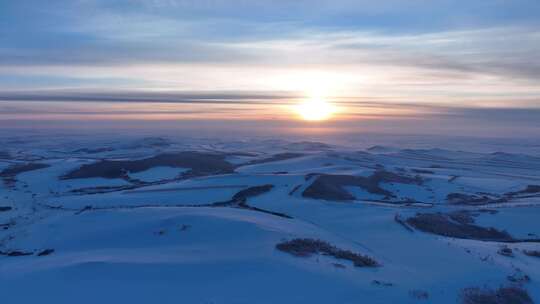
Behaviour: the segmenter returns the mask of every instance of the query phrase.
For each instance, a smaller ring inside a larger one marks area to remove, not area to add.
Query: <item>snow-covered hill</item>
[[[145,138],[125,141],[33,142],[10,143],[0,155],[0,296],[5,303],[404,303],[489,303],[494,299],[515,303],[540,302],[540,157],[534,154],[465,152],[438,148],[406,148],[379,146],[363,149],[312,142],[292,142],[281,140],[216,141],[199,139],[178,141],[164,138]]]

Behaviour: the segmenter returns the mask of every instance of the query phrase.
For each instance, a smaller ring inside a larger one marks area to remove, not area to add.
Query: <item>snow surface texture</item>
[[[308,142],[289,142],[282,140],[263,140],[220,142],[209,140],[175,140],[156,138],[69,143],[61,139],[42,141],[33,137],[31,142],[5,140],[0,166],[0,293],[4,303],[418,303],[462,303],[483,292],[518,291],[522,301],[540,301],[540,156],[532,153],[470,152],[433,148],[401,148],[381,146],[361,149]],[[377,263],[373,267],[355,263],[346,257],[368,257]],[[115,171],[111,172],[102,164],[114,164]]]

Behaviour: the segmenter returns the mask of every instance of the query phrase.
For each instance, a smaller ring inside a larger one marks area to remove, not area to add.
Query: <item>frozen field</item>
[[[207,140],[178,141],[160,138],[72,143],[34,140],[17,142],[3,141],[0,165],[0,290],[2,302],[10,303],[395,303],[540,303],[540,156],[536,151],[457,151],[447,147],[353,147],[278,140],[265,140],[218,142]]]

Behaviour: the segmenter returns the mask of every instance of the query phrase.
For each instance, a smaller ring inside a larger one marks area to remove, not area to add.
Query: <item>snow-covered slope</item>
[[[62,141],[11,144],[0,160],[0,294],[5,303],[380,303],[462,303],[472,291],[499,296],[519,295],[521,303],[540,302],[540,186],[540,158],[534,155],[505,153],[482,153],[430,148],[416,149],[379,146],[362,150],[313,142],[291,142],[280,140],[215,141],[198,139],[177,141],[164,138],[146,138],[137,140],[66,143]]]

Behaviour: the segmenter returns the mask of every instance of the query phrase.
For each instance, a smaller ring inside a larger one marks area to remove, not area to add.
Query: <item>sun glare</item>
[[[322,97],[310,97],[297,106],[296,109],[297,113],[301,116],[302,119],[309,121],[320,121],[329,119],[336,110],[334,106],[328,102]]]

